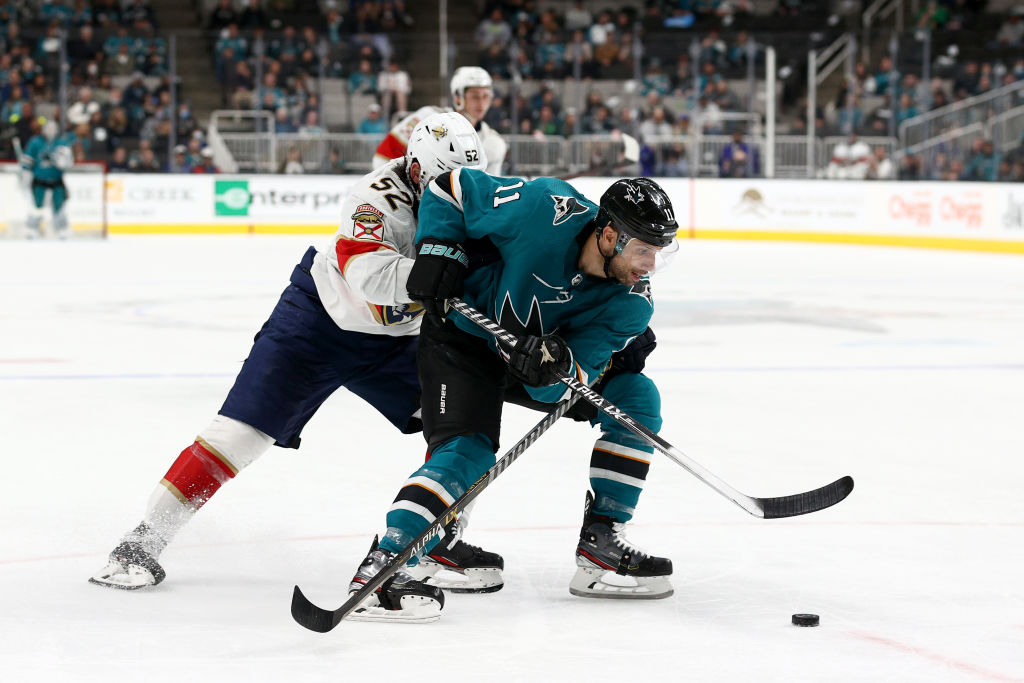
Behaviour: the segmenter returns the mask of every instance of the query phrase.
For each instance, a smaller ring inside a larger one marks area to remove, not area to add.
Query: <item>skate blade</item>
[[[424,567],[422,580],[429,585],[454,593],[467,594],[480,594],[491,593],[501,590],[504,585],[503,578],[500,570],[496,568],[472,568],[459,571],[447,568],[435,563],[430,563],[435,565],[437,569]],[[421,561],[420,565],[427,564]]]
[[[111,562],[106,568],[89,578],[89,582],[100,586],[125,590],[136,590],[156,585],[155,577],[145,568],[134,565],[130,565],[126,568],[115,562]]]
[[[439,620],[441,608],[435,600],[421,596],[403,596],[401,600],[402,610],[388,610],[376,605],[370,605],[364,604],[346,617],[346,621],[367,622],[379,622],[417,624],[435,622]]]
[[[674,591],[667,576],[653,577],[625,577],[608,570],[579,567],[570,584],[570,593],[580,597],[612,599],[654,600],[670,597]]]

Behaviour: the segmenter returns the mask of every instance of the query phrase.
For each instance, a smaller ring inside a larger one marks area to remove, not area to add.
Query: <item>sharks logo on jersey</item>
[[[517,336],[527,335],[542,336],[544,332],[539,302],[536,297],[532,298],[529,311],[525,321],[516,313],[508,292],[506,292],[498,317],[498,322],[509,332]]]
[[[583,214],[590,210],[586,206],[580,203],[576,197],[554,195],[550,195],[554,203],[554,207],[555,213],[553,221],[553,225],[558,225],[564,222],[574,215]]]
[[[645,278],[634,284],[630,290],[630,294],[637,295],[647,300],[649,304],[653,307],[653,297],[651,289],[651,284],[649,279]]]

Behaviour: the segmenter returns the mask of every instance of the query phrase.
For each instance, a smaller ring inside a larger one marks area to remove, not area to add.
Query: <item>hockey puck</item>
[[[792,624],[797,626],[806,627],[815,627],[819,625],[819,615],[815,614],[803,614],[799,613],[792,615]]]

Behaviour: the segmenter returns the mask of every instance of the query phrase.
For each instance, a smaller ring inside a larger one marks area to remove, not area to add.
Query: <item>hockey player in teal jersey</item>
[[[557,379],[557,371],[570,373],[595,386],[615,404],[655,433],[661,428],[660,397],[654,382],[641,373],[643,353],[638,367],[608,367],[613,354],[650,334],[648,326],[654,308],[648,276],[677,249],[676,226],[669,198],[655,182],[645,178],[618,180],[604,194],[598,207],[563,181],[547,178],[532,180],[493,177],[472,169],[459,169],[437,177],[423,195],[417,239],[418,255],[408,281],[409,295],[427,308],[418,355],[424,429],[431,456],[399,492],[387,516],[387,532],[358,571],[350,590],[355,590],[404,547],[493,464],[499,444],[501,410],[504,400],[550,407],[570,394]],[[571,592],[580,596],[649,599],[671,596],[671,560],[649,555],[626,540],[624,525],[633,516],[649,467],[652,447],[601,413],[591,419],[602,430],[592,450],[590,472],[592,494],[588,491]],[[446,300],[457,295],[519,337],[514,348],[498,347],[491,336],[457,314],[447,316]],[[615,572],[632,580],[603,581],[607,572]]]
[[[63,179],[64,172],[75,163],[72,148],[74,136],[58,136],[59,128],[55,121],[48,121],[43,125],[41,133],[30,140],[20,160],[22,183],[31,196],[32,204],[27,221],[28,237],[32,239],[42,236],[41,228],[46,194],[50,191],[53,214],[53,232],[60,238],[66,238],[71,232],[66,210],[67,192]]]

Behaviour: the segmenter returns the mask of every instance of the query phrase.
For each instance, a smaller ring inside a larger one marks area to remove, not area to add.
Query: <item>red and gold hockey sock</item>
[[[238,471],[232,464],[201,439],[197,439],[192,445],[182,451],[161,482],[182,504],[197,510],[211,498],[221,486],[236,475]]]

